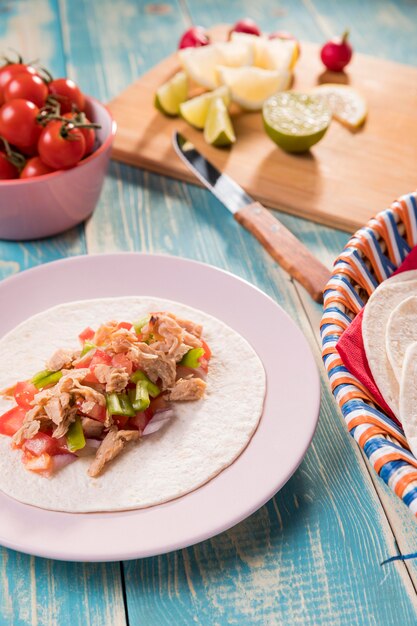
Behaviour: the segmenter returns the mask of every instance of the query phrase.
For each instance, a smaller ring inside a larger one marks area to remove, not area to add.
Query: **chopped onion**
[[[155,414],[145,428],[141,436],[146,436],[154,433],[161,429],[164,425],[174,417],[175,411],[170,408],[166,408],[168,409],[161,410],[155,413]]]
[[[186,379],[192,377],[196,377],[205,380],[206,376],[206,372],[200,367],[196,369],[188,367],[181,365],[177,365],[176,372],[176,380],[181,378]]]
[[[86,442],[84,447],[76,451],[76,455],[80,457],[89,456],[95,453],[96,449],[97,450],[103,441],[95,439],[90,438],[86,438],[85,442]]]
[[[52,474],[60,470],[64,467],[74,462],[77,458],[75,454],[68,454],[59,454],[52,456]]]

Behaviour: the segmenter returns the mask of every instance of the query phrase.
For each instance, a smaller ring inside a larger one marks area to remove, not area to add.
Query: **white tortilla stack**
[[[370,369],[378,387],[385,400],[401,423],[412,452],[417,458],[417,271],[412,270],[397,275],[383,282],[372,295],[365,308],[362,329],[364,345]]]

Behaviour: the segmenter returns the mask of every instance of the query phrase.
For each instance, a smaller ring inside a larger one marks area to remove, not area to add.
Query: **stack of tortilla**
[[[364,312],[362,328],[364,346],[369,366],[376,384],[385,400],[402,425],[412,453],[417,457],[417,269],[398,274],[383,282],[374,292],[368,302]]]

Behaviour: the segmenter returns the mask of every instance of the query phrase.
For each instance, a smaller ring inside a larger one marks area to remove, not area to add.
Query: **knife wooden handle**
[[[308,249],[282,224],[265,208],[259,202],[255,202],[234,213],[235,219],[254,235],[273,258],[296,280],[306,289],[315,301],[322,302],[323,298],[323,290],[330,277],[330,271],[310,253]]]

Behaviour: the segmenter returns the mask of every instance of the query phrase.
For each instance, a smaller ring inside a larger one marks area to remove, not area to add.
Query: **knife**
[[[322,302],[323,296],[323,290],[330,277],[330,271],[319,261],[308,250],[287,228],[264,207],[252,198],[232,179],[218,170],[179,132],[173,132],[173,146],[179,156],[198,178],[220,201],[234,216],[237,221],[253,234],[267,251],[281,266],[285,270],[306,289],[315,301]]]

